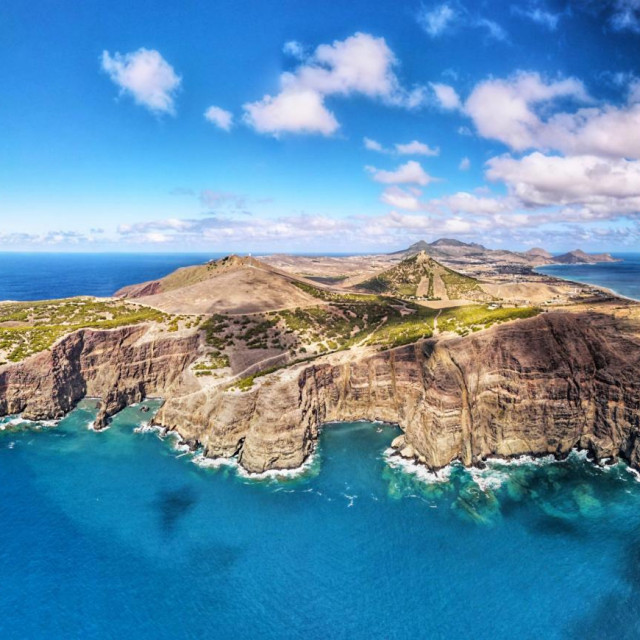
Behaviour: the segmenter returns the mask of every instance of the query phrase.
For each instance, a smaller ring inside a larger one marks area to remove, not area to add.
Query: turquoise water
[[[319,452],[303,476],[286,480],[244,479],[233,467],[203,468],[154,432],[134,433],[134,427],[150,417],[133,406],[117,416],[108,432],[96,433],[87,429],[95,412],[88,401],[53,428],[3,422],[0,438],[0,638],[14,638],[472,638],[640,638],[640,484],[622,465],[601,470],[575,455],[563,463],[496,464],[476,476],[483,492],[468,471],[454,466],[447,481],[431,484],[387,463],[385,452],[397,429],[368,423],[330,425],[321,434]]]
[[[628,253],[624,254],[612,254],[622,261],[611,263],[601,263],[585,265],[552,265],[538,268],[537,271],[550,275],[578,282],[606,287],[624,296],[640,300],[640,253]]]

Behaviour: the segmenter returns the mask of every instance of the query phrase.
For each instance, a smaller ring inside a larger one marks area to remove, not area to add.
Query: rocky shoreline
[[[313,451],[323,423],[363,419],[398,424],[404,433],[394,444],[402,455],[436,471],[459,459],[466,466],[477,465],[490,456],[565,455],[575,447],[587,450],[596,460],[621,458],[640,469],[640,322],[633,318],[622,319],[599,313],[550,312],[528,320],[516,321],[465,337],[427,340],[385,351],[340,352],[270,374],[248,391],[200,386],[188,368],[197,355],[201,337],[198,332],[178,337],[150,335],[145,325],[109,330],[80,330],[62,339],[52,349],[0,370],[0,415],[17,414],[33,420],[60,418],[86,395],[102,398],[96,428],[103,428],[112,414],[148,396],[161,396],[166,400],[152,422],[163,429],[176,432],[192,448],[202,448],[206,457],[234,457],[248,473],[300,467]]]

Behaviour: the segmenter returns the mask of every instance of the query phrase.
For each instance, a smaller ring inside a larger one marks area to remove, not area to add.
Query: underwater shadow
[[[180,520],[184,518],[197,502],[197,498],[196,493],[192,487],[186,485],[179,489],[158,491],[158,496],[153,503],[158,512],[160,526],[164,533],[171,534],[176,530]]]
[[[601,598],[591,608],[587,602],[589,610],[575,621],[568,630],[565,637],[569,640],[604,640],[611,638],[617,640],[637,640],[640,636],[640,538],[636,538],[632,543],[628,543],[621,555],[621,575],[629,588],[611,592]]]

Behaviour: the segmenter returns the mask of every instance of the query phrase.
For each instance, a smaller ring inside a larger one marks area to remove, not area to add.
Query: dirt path
[[[438,332],[438,318],[441,314],[442,313],[442,309],[439,309],[438,312],[434,318],[434,325],[433,330],[435,336]]]

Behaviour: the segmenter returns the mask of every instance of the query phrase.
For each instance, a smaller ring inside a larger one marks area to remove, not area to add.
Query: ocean
[[[635,299],[640,300],[640,253],[611,254],[622,261],[613,263],[600,263],[584,265],[551,265],[538,268],[537,271],[553,276],[578,282],[606,287],[621,295]]]
[[[55,427],[4,420],[0,432],[0,636],[3,640],[32,638],[137,639],[249,638],[288,639],[364,638],[589,639],[640,638],[640,484],[623,464],[602,470],[574,454],[565,462],[521,460],[519,465],[496,463],[480,473],[453,467],[447,479],[433,483],[390,463],[385,452],[398,429],[365,422],[325,426],[318,452],[302,476],[264,479],[244,478],[234,467],[202,468],[170,438],[162,441],[156,433],[133,431],[150,416],[134,405],[118,415],[105,433],[88,430],[96,409],[86,400]]]
[[[110,296],[123,286],[162,277],[180,267],[201,263],[222,256],[222,254],[170,254],[141,253],[137,254],[121,253],[24,253],[0,252],[0,300],[13,300],[22,301],[69,297],[79,295]]]
[[[278,639],[374,638],[599,640],[640,638],[640,483],[623,463],[602,469],[575,452],[565,461],[521,459],[511,464],[494,461],[483,471],[452,467],[437,477],[398,464],[387,448],[399,429],[367,422],[326,425],[321,434],[317,453],[299,476],[248,478],[232,465],[202,466],[200,458],[176,447],[176,441],[140,427],[151,418],[136,405],[119,413],[108,430],[97,434],[89,429],[97,408],[88,399],[59,423],[26,423],[13,416],[0,421],[0,639],[32,639]],[[129,282],[159,276],[194,256],[103,256],[101,266],[93,266],[93,257],[10,257],[23,273],[0,278],[0,298],[28,299],[89,293],[104,295]],[[0,270],[11,274],[10,259],[3,255]],[[105,270],[119,264],[113,275]]]

